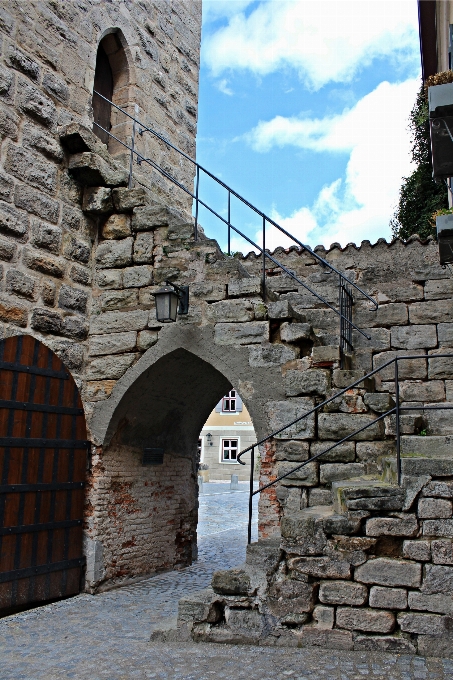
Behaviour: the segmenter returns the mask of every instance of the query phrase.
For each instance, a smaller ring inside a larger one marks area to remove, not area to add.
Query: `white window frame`
[[[219,462],[222,464],[232,465],[239,464],[237,459],[224,459],[224,442],[226,441],[230,442],[233,441],[237,441],[236,456],[240,453],[240,437],[235,436],[233,437],[221,437],[219,444]]]
[[[198,439],[198,441],[201,441],[200,454],[200,463],[204,461],[204,441],[205,437],[204,435],[200,435]],[[197,451],[198,449],[198,444],[197,446]]]
[[[222,413],[231,414],[235,414],[237,413],[236,409],[237,401],[237,392],[234,388],[233,389],[229,391],[229,393],[222,398]],[[230,405],[233,400],[234,400],[234,409],[228,408],[227,410],[225,407],[225,403],[227,400]],[[234,396],[232,396],[232,393],[234,393]]]

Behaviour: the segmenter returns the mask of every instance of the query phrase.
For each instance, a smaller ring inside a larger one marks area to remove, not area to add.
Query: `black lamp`
[[[178,314],[188,314],[189,302],[189,286],[179,286],[169,281],[165,281],[165,286],[153,294],[156,302],[156,317],[159,322],[164,323],[175,322]]]
[[[208,432],[206,435],[206,438],[209,446],[211,446],[213,445],[212,438],[212,434]]]

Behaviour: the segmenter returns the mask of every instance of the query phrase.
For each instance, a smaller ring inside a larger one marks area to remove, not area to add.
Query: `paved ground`
[[[175,615],[179,595],[207,586],[213,570],[241,564],[245,557],[247,492],[230,492],[226,484],[205,484],[200,501],[199,559],[193,566],[183,570],[153,577],[133,585],[95,596],[83,595],[0,620],[0,680],[125,680],[208,680],[212,678],[235,680],[356,680],[368,677],[373,680],[453,680],[453,660],[426,659],[400,655],[308,650],[256,648],[243,646],[182,644],[162,645],[148,643],[151,627],[164,619]]]

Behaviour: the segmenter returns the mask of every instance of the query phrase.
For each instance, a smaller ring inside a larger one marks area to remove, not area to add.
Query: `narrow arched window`
[[[112,71],[108,57],[101,42],[98,49],[94,82],[94,91],[103,96],[110,101],[112,101],[113,95],[113,78]],[[108,133],[111,128],[111,104],[95,94],[93,100],[93,112],[94,120],[93,131],[104,143],[108,145],[109,137]]]

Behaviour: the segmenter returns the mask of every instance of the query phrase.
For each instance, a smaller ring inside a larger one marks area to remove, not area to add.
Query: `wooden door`
[[[82,531],[84,491],[88,446],[84,413],[76,384],[61,360],[46,346],[30,336],[19,336],[0,341],[0,613],[4,614],[35,602],[46,601],[75,594],[80,591],[84,559],[82,551]]]

